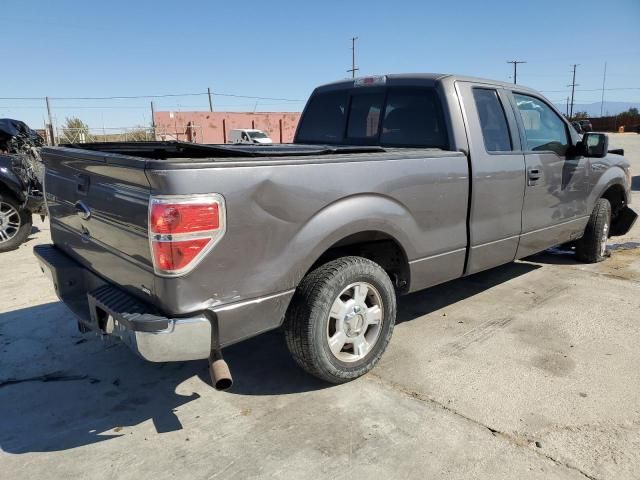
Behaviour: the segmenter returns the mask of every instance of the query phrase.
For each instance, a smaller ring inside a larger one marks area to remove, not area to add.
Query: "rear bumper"
[[[80,323],[90,330],[119,337],[134,351],[147,361],[158,362],[195,360],[209,358],[212,342],[212,327],[209,319],[203,312],[188,317],[170,318],[163,316],[152,306],[115,287],[82,266],[52,245],[39,245],[34,248],[34,252],[40,263],[42,271],[52,280],[57,295],[77,317]]]
[[[294,289],[262,297],[211,307],[210,309],[176,317],[165,316],[156,307],[133,296],[98,276],[53,245],[37,245],[33,250],[40,263],[42,271],[52,280],[57,295],[75,315],[83,326],[94,331],[119,337],[144,359],[154,362],[183,361],[208,358],[213,347],[222,348],[279,327],[282,322]]]

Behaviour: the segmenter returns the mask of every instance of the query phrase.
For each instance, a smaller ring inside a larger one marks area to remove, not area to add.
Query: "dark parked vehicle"
[[[587,119],[583,120],[579,120],[578,123],[581,125],[582,133],[591,132],[593,131],[593,127],[591,122]]]
[[[292,145],[201,145],[173,142],[87,144],[42,149],[46,165],[46,192],[53,244],[34,248],[44,271],[52,277],[58,295],[78,317],[83,328],[119,336],[144,358],[158,362],[210,358],[212,375],[217,388],[229,387],[231,379],[220,349],[281,326],[293,357],[308,372],[332,383],[346,382],[367,373],[381,357],[391,337],[396,317],[396,297],[519,259],[560,244],[574,241],[577,259],[596,263],[606,258],[608,237],[627,233],[637,216],[629,207],[631,182],[629,164],[622,156],[609,153],[606,135],[587,133],[582,139],[552,104],[536,91],[517,85],[452,75],[416,74],[361,78],[317,87],[305,107]]]
[[[571,122],[571,124],[579,135],[585,133],[579,121],[575,121]]]
[[[0,119],[0,252],[15,249],[23,243],[31,232],[32,226],[32,214],[45,215],[44,198],[42,192],[42,181],[44,173],[44,166],[40,158],[39,149],[43,144],[43,139],[23,122],[10,119]]]

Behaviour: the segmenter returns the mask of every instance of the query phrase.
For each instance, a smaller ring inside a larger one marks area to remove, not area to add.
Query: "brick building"
[[[197,143],[227,143],[230,129],[251,128],[263,130],[270,136],[275,143],[291,143],[300,117],[300,112],[194,112],[179,112],[159,111],[154,113],[154,121],[156,129],[156,139],[161,140],[174,140],[189,141]]]

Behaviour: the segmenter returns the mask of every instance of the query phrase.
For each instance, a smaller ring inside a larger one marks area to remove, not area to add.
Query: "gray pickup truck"
[[[46,166],[45,189],[53,243],[34,248],[43,270],[52,277],[57,294],[78,317],[80,328],[118,336],[145,359],[156,362],[210,359],[215,386],[230,387],[231,377],[220,350],[227,346],[281,326],[293,357],[308,372],[332,383],[346,382],[367,373],[381,357],[391,337],[396,315],[396,296],[498,266],[560,244],[572,244],[578,259],[594,263],[605,259],[607,238],[627,233],[637,216],[629,207],[631,172],[620,151],[611,154],[605,134],[588,133],[581,139],[568,122],[541,94],[522,86],[452,75],[414,74],[371,77],[333,83],[316,88],[303,112],[293,145],[203,145],[175,142],[81,144],[42,150]]]

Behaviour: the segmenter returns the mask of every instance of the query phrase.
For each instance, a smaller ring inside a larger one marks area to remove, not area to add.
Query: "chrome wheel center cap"
[[[346,316],[344,324],[345,328],[345,334],[349,337],[354,337],[360,335],[365,324],[364,313],[362,307],[356,305]]]
[[[366,282],[355,282],[346,286],[336,297],[331,306],[326,324],[326,336],[328,347],[333,355],[339,360],[347,363],[356,362],[366,357],[379,340],[384,322],[382,298],[376,287]]]

